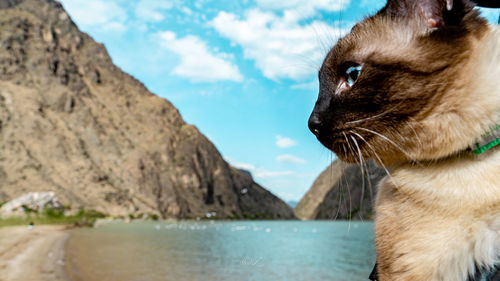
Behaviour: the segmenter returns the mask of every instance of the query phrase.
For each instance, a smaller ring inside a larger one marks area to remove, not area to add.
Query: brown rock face
[[[191,218],[213,212],[220,218],[239,217],[262,218],[293,218],[293,212],[286,204],[255,183],[248,173],[234,169],[225,162],[211,142],[193,126],[185,123],[176,109],[169,102],[150,93],[141,83],[114,66],[104,47],[79,30],[58,2],[50,0],[0,0],[0,201],[5,201],[31,191],[54,191],[60,200],[74,208],[91,208],[112,215],[122,215],[146,213],[175,218]]]
[[[371,219],[373,212],[373,207],[377,185],[386,174],[385,170],[377,166],[373,161],[369,161],[363,171],[359,165],[350,165],[336,160],[324,171],[320,175],[315,181],[309,190],[299,203],[295,209],[295,215],[299,218],[305,220],[321,219],[326,220],[339,219],[337,220],[348,219],[356,220],[363,219]]]

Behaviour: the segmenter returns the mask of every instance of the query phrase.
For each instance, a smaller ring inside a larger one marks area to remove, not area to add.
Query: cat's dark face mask
[[[434,0],[391,0],[380,12],[356,25],[348,35],[341,39],[328,53],[319,72],[320,92],[308,124],[310,129],[322,144],[334,152],[341,159],[348,162],[359,162],[363,159],[373,158],[385,163],[392,163],[407,159],[420,158],[415,151],[421,151],[425,141],[425,129],[421,125],[428,116],[437,112],[442,103],[450,77],[458,77],[461,62],[467,59],[471,36],[479,36],[487,24],[468,1]]]

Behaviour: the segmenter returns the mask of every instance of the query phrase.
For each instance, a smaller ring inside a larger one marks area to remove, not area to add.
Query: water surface
[[[73,231],[67,245],[67,269],[72,280],[99,281],[111,280],[130,281],[196,280],[261,281],[298,280],[311,281],[318,280],[347,281],[366,280],[375,262],[373,223],[316,221],[309,222],[293,221],[243,221],[215,222],[131,223],[114,223],[94,229],[78,229]]]

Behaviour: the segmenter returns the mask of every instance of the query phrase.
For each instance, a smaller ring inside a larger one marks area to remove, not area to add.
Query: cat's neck
[[[412,158],[419,161],[427,161],[434,162],[459,156],[468,151],[472,155],[470,148],[474,146],[482,136],[500,123],[500,28],[496,26],[489,26],[485,32],[472,36],[470,48],[463,61],[456,66],[450,77],[445,77],[449,84],[445,98],[434,112],[439,112],[440,116],[422,121],[423,127],[429,129],[420,134],[421,141],[427,146],[424,150],[418,147],[409,153]]]

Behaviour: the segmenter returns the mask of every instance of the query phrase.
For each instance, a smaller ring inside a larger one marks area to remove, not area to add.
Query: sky
[[[317,97],[318,89],[317,74],[323,58],[339,37],[346,33],[354,23],[383,7],[385,0],[193,0],[60,0],[63,5],[79,28],[93,37],[96,41],[104,44],[115,64],[141,81],[153,93],[168,100],[178,108],[185,121],[194,125],[213,142],[226,160],[233,166],[250,171],[255,181],[286,201],[299,201],[315,179],[336,157],[319,143],[307,128],[307,122]],[[498,11],[485,9],[483,14],[493,21],[498,20]]]

